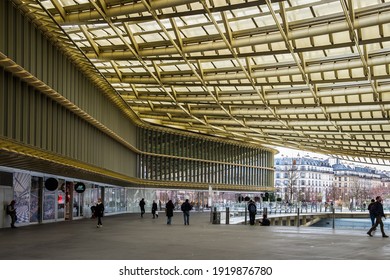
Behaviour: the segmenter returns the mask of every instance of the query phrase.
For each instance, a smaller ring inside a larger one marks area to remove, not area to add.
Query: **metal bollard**
[[[333,215],[332,214],[333,218],[332,216],[333,221],[332,226],[333,230],[335,227],[335,209],[334,206],[332,209]]]
[[[247,225],[247,207],[245,207],[245,225]]]
[[[297,208],[297,227],[301,226],[300,225],[300,208]]]
[[[230,212],[229,207],[226,207],[226,224],[229,224],[230,223],[230,219],[229,221],[230,217]]]

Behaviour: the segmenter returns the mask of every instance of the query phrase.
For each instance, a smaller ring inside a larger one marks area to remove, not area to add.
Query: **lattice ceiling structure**
[[[335,154],[346,159],[372,158],[369,162],[387,164],[390,157],[390,0],[289,0],[285,1],[267,0],[211,0],[205,1],[183,0],[150,0],[132,1],[110,0],[11,0],[27,16],[92,79],[112,97],[121,109],[136,117],[137,122],[248,142],[270,147],[287,147],[325,154]]]

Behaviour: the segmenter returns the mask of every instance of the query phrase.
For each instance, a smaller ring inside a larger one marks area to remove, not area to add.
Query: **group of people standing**
[[[189,222],[190,212],[192,209],[192,205],[190,204],[188,199],[186,199],[184,203],[181,205],[181,209],[183,213],[184,223],[184,225],[189,225]],[[169,200],[166,204],[165,207],[165,211],[167,219],[167,225],[171,225],[172,223],[172,219],[174,212],[175,206],[172,201],[173,200]],[[158,211],[157,204],[153,199],[152,207],[152,211],[153,219],[158,218]],[[146,204],[144,199],[143,197],[139,203],[139,205],[141,213],[141,217],[142,219],[145,213],[145,204]]]

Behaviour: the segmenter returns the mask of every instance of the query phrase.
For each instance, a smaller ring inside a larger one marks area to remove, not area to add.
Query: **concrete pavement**
[[[8,228],[0,229],[0,259],[5,260],[159,260],[179,259],[184,260],[336,260],[366,260],[370,259],[383,260],[390,259],[390,238],[382,238],[379,231],[373,238],[366,235],[366,231],[307,227],[299,227],[275,226],[267,227],[243,225],[216,225],[210,224],[209,213],[191,213],[190,226],[184,226],[182,213],[178,212],[174,214],[172,226],[166,225],[166,217],[162,215],[157,219],[152,219],[151,214],[146,214],[142,220],[138,214],[123,214],[103,217],[103,228],[96,228],[97,220],[89,219],[34,225],[14,229]]]

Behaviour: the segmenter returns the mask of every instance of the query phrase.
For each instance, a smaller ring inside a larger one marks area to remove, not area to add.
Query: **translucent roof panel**
[[[170,1],[119,1],[113,0],[89,1],[83,0],[41,1],[50,28],[41,24],[34,14],[41,7],[30,1],[21,3],[15,0],[15,4],[45,33],[68,53],[70,58],[104,91],[111,89],[124,97],[117,102],[121,110],[130,107],[136,114],[135,122],[203,133],[269,147],[281,146],[349,157],[371,157],[390,160],[390,145],[385,136],[390,134],[390,40],[390,0],[369,0],[351,1],[329,0],[229,0],[198,1],[192,0]],[[212,120],[212,125],[200,120]],[[52,36],[54,32],[65,36]],[[56,40],[64,40],[63,44],[58,44]]]

